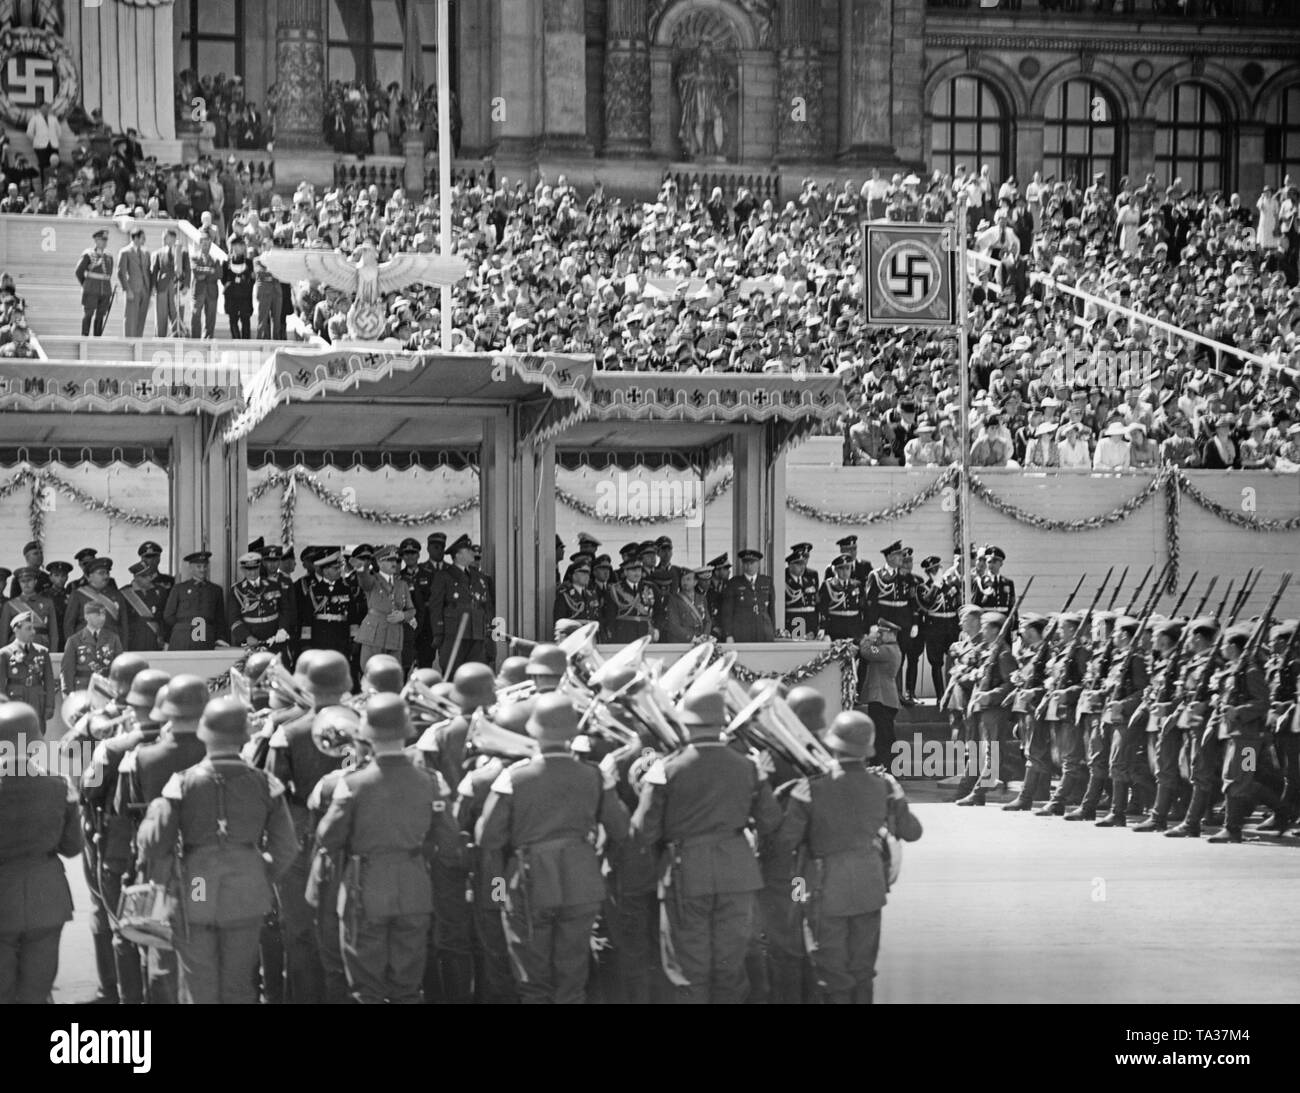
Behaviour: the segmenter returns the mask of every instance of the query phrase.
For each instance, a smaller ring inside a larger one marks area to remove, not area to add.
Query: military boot
[[[1225,801],[1225,825],[1220,831],[1207,839],[1207,843],[1242,843],[1244,839],[1243,833],[1245,822],[1252,807],[1250,802],[1237,798],[1230,798]]]
[[[1116,782],[1113,789],[1111,811],[1104,817],[1096,821],[1096,827],[1125,827],[1127,823],[1127,806],[1131,788],[1126,784]]]
[[[1178,825],[1164,832],[1165,837],[1180,838],[1195,838],[1201,835],[1202,817],[1208,803],[1208,793],[1199,786],[1193,788],[1191,799],[1188,805],[1184,819]]]
[[[1157,792],[1155,804],[1148,818],[1141,823],[1134,826],[1132,830],[1139,832],[1162,831],[1167,830],[1167,820],[1173,796],[1172,788],[1164,786],[1159,786]]]

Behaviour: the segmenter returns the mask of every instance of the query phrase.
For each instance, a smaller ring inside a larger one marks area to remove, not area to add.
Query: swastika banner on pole
[[[955,237],[952,225],[909,224],[867,225],[864,243],[864,287],[865,319],[868,326],[906,326],[929,327],[952,326],[956,324]]]

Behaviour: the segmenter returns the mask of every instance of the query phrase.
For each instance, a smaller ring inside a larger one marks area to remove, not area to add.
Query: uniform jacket
[[[93,636],[88,629],[82,629],[73,634],[68,641],[61,661],[60,676],[62,689],[65,694],[78,689],[84,689],[89,683],[91,675],[97,673],[106,675],[113,659],[124,650],[117,634],[104,630]]]
[[[900,625],[902,634],[905,638],[914,624],[919,605],[916,599],[915,586],[911,574],[886,567],[873,570],[864,588],[864,619],[868,627],[881,618],[887,618]]]
[[[242,645],[249,637],[268,644],[281,629],[292,637],[296,625],[294,605],[280,581],[273,577],[255,583],[249,580],[242,580],[233,584],[229,597],[227,615],[230,621],[231,642]]]
[[[972,581],[972,594],[971,601],[974,605],[991,610],[1012,611],[1015,605],[1015,585],[1011,579],[1001,575],[995,576],[986,572]]]
[[[1257,736],[1264,733],[1269,706],[1269,688],[1265,671],[1255,663],[1251,663],[1238,675],[1235,664],[1227,664],[1223,669],[1218,690],[1217,714],[1219,726],[1218,739]]]
[[[833,577],[822,583],[818,593],[819,617],[822,626],[831,639],[859,639],[865,634],[865,625],[863,616],[864,598],[862,586],[851,577],[844,585],[837,578]]]
[[[866,664],[865,683],[858,701],[866,703],[875,702],[887,708],[899,709],[901,705],[897,685],[897,674],[902,662],[902,652],[896,640],[883,641],[872,645],[864,637],[859,654]]]
[[[892,834],[905,841],[917,841],[922,835],[921,823],[911,814],[904,799],[890,803],[891,786],[887,778],[867,769],[861,761],[839,760],[838,770],[829,776],[797,782],[791,791],[784,819],[773,841],[778,853],[793,854],[804,848],[812,866],[812,912],[826,917],[843,917],[876,912],[886,904],[886,875],[879,832],[887,825],[888,811],[893,810]]]
[[[804,636],[814,637],[821,628],[819,624],[819,583],[815,574],[807,569],[796,580],[787,568],[784,579],[784,592],[785,620],[787,629],[793,630],[792,618],[801,617],[804,621]]]
[[[641,582],[634,587],[622,578],[610,584],[601,612],[602,627],[607,641],[618,643],[627,643],[649,634],[653,625],[653,608],[647,605],[642,595],[642,587],[650,587]]]
[[[360,603],[352,587],[342,579],[330,582],[321,577],[305,578],[296,585],[295,593],[298,598],[298,612],[300,628],[307,631],[305,636],[311,647],[333,649],[347,653],[350,628],[360,611]]]
[[[872,564],[868,561],[861,559],[855,559],[850,572],[850,579],[857,581],[865,588],[865,584],[873,570]],[[834,578],[835,574],[833,565],[828,565],[823,572],[822,582],[828,581]]]
[[[100,741],[96,744],[91,761],[81,778],[81,795],[83,803],[95,817],[93,836],[100,862],[108,869],[119,875],[126,871],[132,860],[132,841],[133,827],[126,813],[115,808],[117,791],[122,767],[144,738],[142,732],[137,728]]]
[[[999,643],[993,659],[991,684],[986,688],[989,678],[989,651],[987,645],[981,646],[981,654],[976,662],[973,680],[972,709],[988,715],[996,715],[1004,713],[1002,702],[1012,690],[1012,678],[1017,666],[1015,658],[1007,641]]]
[[[38,773],[30,765],[21,777],[0,778],[0,934],[15,934],[59,926],[72,919],[73,903],[64,868],[57,856],[72,857],[80,852],[82,844],[77,792],[62,776]]]
[[[114,264],[113,257],[106,252],[100,253],[91,248],[82,253],[76,265],[75,274],[82,287],[82,306],[93,305],[110,296],[113,290],[112,279]]]
[[[225,599],[219,587],[214,582],[199,580],[186,580],[175,585],[168,594],[163,611],[163,622],[169,650],[206,650],[214,648],[217,641],[228,641],[230,636],[227,626]]]
[[[732,577],[725,586],[720,609],[721,628],[724,638],[734,638],[736,642],[769,642],[775,639],[774,607],[775,593],[772,578],[758,573],[752,583],[743,575]]]
[[[118,591],[123,604],[121,629],[125,648],[129,651],[156,651],[162,649],[166,634],[163,628],[162,615],[166,600],[166,594],[158,588],[138,589],[130,585]]]
[[[61,635],[70,636],[85,626],[84,610],[86,603],[94,601],[103,605],[105,609],[104,629],[122,636],[122,613],[124,605],[117,588],[109,587],[97,591],[84,584],[73,591],[69,595],[61,630]]]
[[[447,721],[434,724],[424,731],[414,746],[414,760],[431,772],[436,771],[448,785],[458,785],[465,771],[469,719],[462,715]]]
[[[1048,696],[1049,704],[1046,714],[1046,720],[1071,720],[1082,690],[1082,684],[1090,658],[1089,649],[1083,642],[1076,643],[1068,663],[1065,659],[1066,651],[1064,644],[1056,650],[1049,661],[1047,676],[1051,689]]]
[[[284,800],[284,788],[276,779],[238,759],[205,757],[201,762],[171,776],[160,797],[151,803],[137,836],[141,870],[149,880],[166,884],[171,876],[179,837],[180,849],[178,893],[182,920],[195,925],[234,925],[260,921],[272,908],[272,883],[286,871],[296,856],[298,844]],[[201,899],[193,881],[203,879]]]
[[[206,296],[216,297],[221,273],[220,263],[209,253],[206,257],[200,252],[195,252],[191,259],[191,267],[195,296],[200,299]]]
[[[600,597],[591,586],[581,590],[571,583],[564,583],[557,590],[554,613],[556,619],[567,618],[586,622],[599,621],[601,604]]]
[[[491,621],[495,611],[491,589],[487,581],[478,570],[450,565],[436,575],[430,589],[428,612],[432,640],[437,644],[458,632],[461,618],[467,614],[468,620],[463,640],[487,640],[491,627]]]
[[[366,599],[367,612],[360,625],[356,639],[359,644],[392,651],[401,651],[405,631],[413,628],[416,614],[409,586],[400,576],[395,576],[390,582],[381,575],[358,572],[358,583]],[[403,616],[401,622],[389,622],[387,616],[394,611],[401,611]],[[467,629],[466,637],[471,637]]]
[[[171,776],[202,761],[206,754],[205,746],[194,733],[171,734],[163,731],[156,740],[141,744],[126,755],[119,767],[113,806],[114,813],[127,819],[134,833],[144,819],[148,806],[161,795]]]
[[[54,716],[58,691],[54,678],[50,653],[47,647],[34,641],[26,652],[18,641],[0,647],[0,694],[14,701],[22,701],[31,705],[46,721]]]
[[[12,640],[12,619],[18,614],[30,611],[34,613],[36,624],[36,639],[50,648],[60,648],[60,617],[51,598],[38,592],[26,597],[15,595],[0,608],[0,644]]]
[[[316,710],[294,713],[279,723],[274,730],[269,741],[266,768],[284,787],[291,817],[300,838],[304,838],[309,832],[308,819],[308,800],[317,783],[325,774],[341,765],[342,759],[325,755],[316,745],[310,733]]]
[[[761,778],[749,759],[718,741],[704,741],[692,744],[657,763],[647,772],[632,827],[633,838],[660,853],[660,870],[666,884],[679,898],[690,899],[717,894],[757,891],[764,886],[756,855],[744,833],[751,825],[760,839],[775,831],[781,820],[780,808],[767,781]]]
[[[664,606],[660,640],[667,643],[689,643],[698,638],[705,638],[709,636],[712,624],[705,599],[698,597],[687,598],[681,591],[670,594]]]
[[[956,642],[951,645],[945,658],[945,675],[953,685],[946,709],[964,716],[972,690],[977,682],[976,675],[985,647],[983,642],[962,633]]]
[[[1103,724],[1126,725],[1140,704],[1149,681],[1147,658],[1136,651],[1130,660],[1126,652],[1117,650],[1104,685],[1107,700],[1103,712]],[[1123,669],[1127,659],[1127,670]]]
[[[506,863],[505,877],[510,908],[528,914],[560,907],[580,907],[600,904],[605,898],[605,885],[595,847],[598,827],[603,828],[607,844],[618,845],[628,834],[628,812],[614,789],[604,789],[601,771],[566,752],[549,751],[505,769],[493,783],[476,830],[476,840],[484,855],[499,854]]]

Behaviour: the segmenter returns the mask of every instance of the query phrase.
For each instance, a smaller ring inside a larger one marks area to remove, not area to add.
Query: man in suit
[[[113,269],[113,258],[105,252],[109,234],[107,229],[99,229],[92,234],[93,246],[82,252],[75,268],[75,275],[82,288],[83,315],[81,333],[83,337],[92,334],[97,337],[102,335],[113,297],[112,279]]]
[[[134,228],[130,234],[131,243],[120,251],[117,264],[117,276],[125,297],[124,324],[124,337],[142,337],[153,287],[150,257],[145,247],[145,232],[143,228]]]
[[[178,232],[170,227],[164,234],[163,246],[153,253],[150,271],[153,288],[156,295],[156,333],[160,338],[181,332],[178,303],[179,294],[188,291],[190,276],[190,262],[188,252],[179,245]]]
[[[744,549],[738,554],[742,567],[742,573],[728,581],[724,589],[720,608],[723,639],[738,642],[767,642],[775,640],[774,602],[775,598],[774,586],[771,578],[758,572],[758,564],[762,559],[762,553],[753,549]]]

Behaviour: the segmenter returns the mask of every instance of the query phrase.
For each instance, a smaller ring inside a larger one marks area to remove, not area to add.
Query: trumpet
[[[822,742],[807,728],[780,694],[776,680],[765,680],[757,685],[755,696],[734,716],[727,729],[729,734],[737,734],[751,743],[779,755],[807,777],[814,777],[831,773],[837,767],[834,758]]]
[[[360,717],[354,709],[343,705],[325,707],[316,714],[311,727],[311,737],[318,750],[327,757],[342,759],[355,758],[358,748]]]
[[[79,690],[68,693],[61,702],[60,716],[69,732],[91,711],[91,698],[89,692],[85,690]]]

